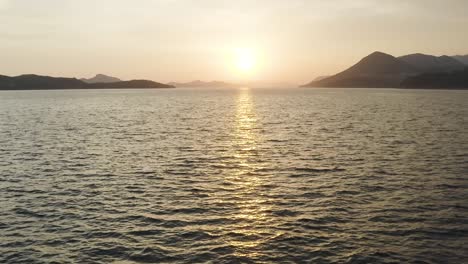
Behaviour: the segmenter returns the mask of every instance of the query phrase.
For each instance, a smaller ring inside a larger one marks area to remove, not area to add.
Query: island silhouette
[[[357,63],[344,71],[328,77],[321,77],[301,87],[318,87],[341,88],[417,88],[446,89],[468,89],[467,70],[468,65],[464,63],[468,56],[442,56],[438,57],[419,53],[397,57],[381,52],[377,51],[363,58]]]
[[[140,89],[149,88],[175,88],[175,86],[147,80],[137,80],[108,82],[87,82],[73,78],[43,76],[30,74],[12,77],[0,75],[0,90],[39,90],[62,89],[117,89],[142,88]]]

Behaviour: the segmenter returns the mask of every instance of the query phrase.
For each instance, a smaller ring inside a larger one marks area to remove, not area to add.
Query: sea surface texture
[[[0,95],[0,263],[420,263],[468,263],[468,92],[380,89],[246,89],[237,89],[3,91]]]

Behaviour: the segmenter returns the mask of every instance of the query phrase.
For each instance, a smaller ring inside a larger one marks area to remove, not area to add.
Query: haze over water
[[[2,210],[0,217],[0,263],[144,263],[196,263],[210,261],[214,263],[392,263],[462,263],[468,259],[468,166],[466,162],[468,153],[468,93],[460,91],[445,91],[308,89],[258,89],[218,89],[132,90],[91,90],[2,92],[0,100],[0,199]]]

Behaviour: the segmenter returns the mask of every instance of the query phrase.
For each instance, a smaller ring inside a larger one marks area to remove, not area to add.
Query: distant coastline
[[[175,88],[175,86],[147,80],[137,80],[96,83],[90,83],[74,78],[53,77],[30,74],[26,75],[23,75],[12,77],[0,75],[0,90],[57,90],[80,89],[152,89]]]
[[[451,90],[468,90],[468,56],[442,56],[438,57],[418,53],[397,57],[381,52],[375,52],[360,60],[359,62],[347,69],[334,75],[317,77],[312,81],[299,87],[312,88],[371,88],[428,89]],[[32,74],[27,74],[11,77],[0,74],[0,90],[58,90],[81,89],[163,89],[180,87],[213,88],[233,88],[253,85],[253,87],[274,87],[270,84],[260,84],[256,83],[236,84],[220,81],[213,81],[207,82],[198,80],[186,83],[172,82],[166,84],[149,80],[131,80],[125,81],[115,77],[100,74],[88,79],[84,78],[80,79],[74,78],[44,76]],[[273,86],[285,88],[289,85],[277,85]]]
[[[167,84],[172,85],[176,87],[189,88],[193,87],[200,88],[232,88],[239,87],[239,85],[225,82],[221,81],[210,81],[208,82],[204,81],[196,80],[195,81],[187,82],[171,82]]]

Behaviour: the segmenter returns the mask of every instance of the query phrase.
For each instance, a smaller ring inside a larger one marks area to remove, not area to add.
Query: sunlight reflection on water
[[[266,165],[261,163],[262,158],[258,151],[259,143],[261,136],[258,131],[260,125],[257,121],[254,104],[251,95],[251,91],[248,87],[239,90],[237,101],[236,121],[232,137],[232,143],[235,157],[238,168],[229,175],[226,180],[235,185],[238,204],[238,213],[233,217],[237,220],[234,229],[239,233],[244,235],[244,239],[236,240],[231,240],[229,243],[239,249],[238,256],[253,257],[257,254],[252,249],[258,246],[269,237],[262,237],[262,233],[265,231],[258,227],[266,221],[267,214],[264,212],[272,207],[267,204],[266,196],[260,186],[265,183],[263,177],[257,174],[256,170],[261,169]]]

